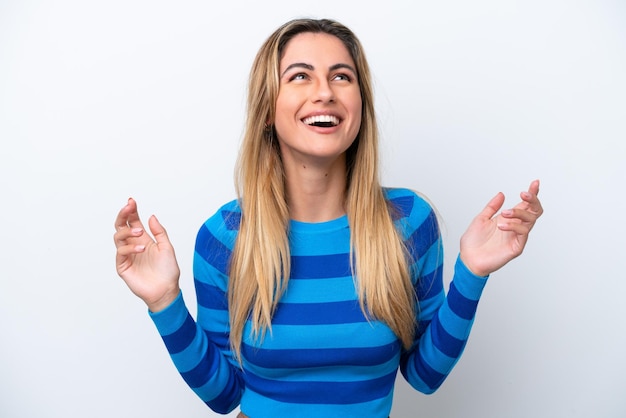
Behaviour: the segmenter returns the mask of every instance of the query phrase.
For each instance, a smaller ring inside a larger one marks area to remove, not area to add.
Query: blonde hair
[[[394,331],[406,349],[411,346],[416,328],[415,311],[415,296],[409,273],[409,260],[401,237],[394,226],[390,211],[378,178],[378,131],[374,110],[373,92],[369,68],[360,42],[348,28],[332,20],[299,19],[288,22],[276,30],[261,47],[254,61],[249,78],[246,125],[238,162],[236,180],[242,216],[238,235],[231,260],[228,292],[231,346],[235,357],[240,360],[244,326],[247,320],[252,321],[252,338],[262,338],[266,331],[271,329],[272,316],[286,287],[290,271],[290,257],[288,237],[289,213],[286,201],[284,172],[274,129],[270,124],[274,117],[279,87],[279,64],[286,45],[296,35],[309,32],[330,34],[341,40],[351,54],[357,70],[362,100],[362,121],[358,136],[346,152],[347,182],[345,205],[351,230],[352,268],[362,310],[367,317],[385,322]]]

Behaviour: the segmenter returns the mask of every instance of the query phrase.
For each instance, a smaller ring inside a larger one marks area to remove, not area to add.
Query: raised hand
[[[130,198],[127,205],[121,209],[116,218],[114,240],[117,249],[116,258],[116,266],[117,272],[134,294],[143,300],[152,312],[157,312],[168,306],[180,293],[179,283],[180,272],[173,248],[165,230],[154,215],[150,217],[148,224],[154,239],[147,233],[139,217],[136,202]]]
[[[535,180],[530,185],[529,190],[520,194],[522,201],[511,209],[504,210],[496,215],[503,205],[505,197],[502,193],[498,193],[472,222],[462,237],[460,245],[460,258],[475,275],[485,276],[497,270],[522,253],[528,239],[528,236],[536,221],[543,214],[543,209],[537,196],[539,191],[539,181]]]

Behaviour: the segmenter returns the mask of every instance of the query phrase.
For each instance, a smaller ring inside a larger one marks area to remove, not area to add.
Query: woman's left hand
[[[460,256],[465,265],[475,274],[479,276],[486,276],[497,270],[522,253],[528,239],[528,236],[536,221],[543,214],[543,208],[537,196],[539,191],[539,181],[535,180],[530,185],[529,190],[520,194],[522,201],[512,208],[495,215],[502,206],[505,198],[502,193],[498,193],[472,222],[462,237],[460,245]]]

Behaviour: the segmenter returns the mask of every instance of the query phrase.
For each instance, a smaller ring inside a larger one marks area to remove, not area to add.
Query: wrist
[[[176,287],[169,291],[161,297],[156,300],[150,302],[146,301],[146,305],[147,305],[150,312],[155,313],[159,312],[165,309],[169,306],[174,302],[180,293],[180,289],[177,285]]]
[[[460,252],[459,257],[460,260],[469,272],[476,276],[481,277],[486,277],[490,275],[491,271],[487,271],[486,269],[482,268],[474,263],[473,264],[470,259],[469,263],[465,256],[464,258],[463,252]]]

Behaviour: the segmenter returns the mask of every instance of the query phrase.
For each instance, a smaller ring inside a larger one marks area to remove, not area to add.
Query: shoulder
[[[233,200],[221,206],[205,223],[205,225],[223,225],[227,228],[231,230],[238,230],[241,219],[241,209],[238,200]]]
[[[415,191],[404,188],[384,188],[384,194],[389,204],[390,213],[396,227],[405,240],[415,241],[416,240],[425,241],[419,247],[428,246],[438,238],[439,234],[439,226],[437,214],[432,204],[422,195]],[[415,242],[410,245],[415,246]]]
[[[211,217],[209,217],[201,226],[198,233],[197,241],[216,240],[220,242],[228,248],[232,248],[238,232],[241,219],[241,210],[237,200],[233,200],[221,206]]]
[[[423,219],[434,212],[432,205],[427,200],[424,196],[413,190],[405,188],[391,188],[385,187],[383,190],[384,195],[389,204],[394,220],[402,219],[403,218],[408,219],[417,217]]]

